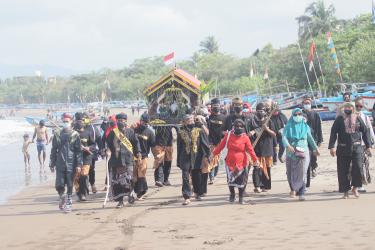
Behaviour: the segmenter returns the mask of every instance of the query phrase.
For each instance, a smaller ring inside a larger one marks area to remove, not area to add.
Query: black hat
[[[220,102],[219,98],[215,98],[211,100],[211,105],[218,104],[220,104]]]
[[[82,112],[76,112],[74,116],[75,116],[75,120],[83,120],[84,116]]]
[[[148,114],[147,113],[143,113],[141,116],[140,120],[147,123],[148,122],[150,121],[150,118]]]
[[[265,108],[265,103],[261,102],[256,105],[256,110],[264,110]]]
[[[122,119],[127,120],[127,115],[124,113],[120,113],[116,115],[116,119],[119,120],[117,119]]]

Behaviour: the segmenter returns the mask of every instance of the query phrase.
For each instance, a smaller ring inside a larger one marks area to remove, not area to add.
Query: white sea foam
[[[19,120],[0,120],[0,146],[2,146],[19,141],[20,141],[24,140],[22,138],[23,134],[28,133],[31,139],[34,128],[25,121]]]

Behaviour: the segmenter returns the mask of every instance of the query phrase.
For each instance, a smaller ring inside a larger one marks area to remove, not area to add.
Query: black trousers
[[[186,199],[190,199],[191,195],[190,177],[190,171],[188,170],[182,170],[182,194],[185,200]]]
[[[274,163],[278,161],[278,157],[280,157],[281,158],[285,151],[285,149],[284,145],[282,141],[282,135],[277,135],[277,143],[279,147],[278,153],[275,149],[274,152],[273,157],[273,161]]]
[[[154,170],[154,178],[155,182],[159,182],[163,183],[164,179],[164,170],[161,164],[159,167]]]
[[[165,182],[167,182],[169,179],[170,172],[171,170],[171,166],[172,162],[170,161],[164,161],[163,167],[164,181]]]
[[[360,169],[363,161],[362,154],[360,153],[354,153],[350,156],[338,154],[337,157],[337,169],[339,188],[339,192],[347,192],[351,189],[352,185],[354,187],[362,187],[362,178]]]
[[[202,173],[201,176],[202,176],[202,180],[201,182],[202,186],[202,190],[201,190],[203,194],[206,194],[207,193],[207,189],[208,179],[209,173]]]
[[[259,188],[259,187],[263,189],[270,190],[271,188],[271,169],[269,168],[267,168],[269,179],[267,179],[262,170],[262,169],[254,167],[252,176],[253,182],[255,188]]]
[[[191,172],[192,177],[192,181],[193,185],[194,193],[200,196],[201,195],[203,194],[202,181],[203,178],[202,177],[201,169],[193,169]]]
[[[311,177],[312,171],[316,169],[318,166],[317,161],[317,157],[311,150],[309,151],[310,155],[310,161],[309,166],[307,172],[306,188],[309,188],[311,183]]]
[[[89,183],[92,185],[96,184],[95,183],[95,164],[96,160],[92,160],[92,164],[90,165],[89,174]]]
[[[229,188],[231,196],[234,196],[235,194],[235,188],[233,186],[229,186]],[[245,188],[238,188],[239,192],[239,197],[242,198],[243,196],[243,195]]]

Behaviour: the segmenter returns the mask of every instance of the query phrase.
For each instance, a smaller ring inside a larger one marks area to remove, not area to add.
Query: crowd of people
[[[152,154],[153,158],[154,182],[157,187],[171,186],[169,178],[173,159],[173,129],[177,135],[177,154],[176,165],[181,170],[183,205],[189,205],[192,199],[200,202],[207,194],[207,186],[214,183],[220,167],[225,169],[229,191],[229,202],[236,202],[236,189],[238,189],[238,202],[243,205],[250,172],[252,176],[254,193],[268,192],[272,186],[272,165],[286,163],[286,174],[290,189],[290,196],[305,200],[305,192],[311,185],[311,179],[317,175],[317,158],[320,154],[319,149],[323,141],[322,125],[319,115],[312,108],[313,99],[305,98],[300,108],[294,109],[289,120],[272,100],[257,103],[254,113],[248,104],[244,104],[240,98],[233,98],[229,113],[223,110],[220,100],[216,98],[210,101],[209,112],[196,111],[187,113],[183,118],[181,124],[174,126],[150,126],[150,117],[145,111],[136,124],[129,124],[127,115],[123,113],[107,117],[99,129],[92,125],[86,113],[76,113],[74,118],[67,114],[62,116],[63,128],[54,130],[50,158],[50,170],[56,173],[56,189],[60,197],[59,208],[66,213],[72,211],[72,197],[74,188],[79,201],[85,201],[90,191],[96,194],[95,179],[95,162],[100,157],[107,159],[108,175],[106,179],[112,199],[117,201],[117,208],[123,207],[126,201],[131,204],[139,200],[143,200],[148,188],[146,177],[148,158]],[[344,102],[331,130],[328,149],[333,157],[337,156],[337,170],[339,189],[345,199],[349,197],[350,192],[358,198],[363,184],[371,182],[368,169],[370,150],[375,141],[374,133],[370,120],[363,113],[363,101],[359,98],[353,103],[349,100]],[[224,165],[220,166],[220,157],[224,158]],[[35,135],[42,134],[43,130],[39,128]]]

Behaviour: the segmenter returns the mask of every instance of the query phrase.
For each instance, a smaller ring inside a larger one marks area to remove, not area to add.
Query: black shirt
[[[155,127],[155,145],[167,147],[165,146],[172,146],[173,142],[173,140],[172,127],[166,126],[158,126],[160,127]]]
[[[356,131],[350,134],[345,132],[345,125],[343,116],[338,116],[334,122],[332,126],[330,136],[328,149],[335,148],[336,139],[338,143],[337,150],[337,154],[340,155],[351,156],[352,153],[361,152],[362,148],[361,143],[362,139],[368,149],[371,144],[371,142],[368,129],[362,119],[358,115],[356,122]]]
[[[225,116],[221,114],[211,114],[209,117],[208,122],[209,136],[209,140],[210,144],[214,145],[218,145],[223,137],[224,135],[224,130]]]
[[[264,131],[261,136],[257,144],[254,149],[255,152],[258,157],[268,157],[273,156],[274,148],[277,144],[276,139],[277,138]],[[255,130],[260,130],[262,126],[262,122],[257,116],[253,116],[253,121],[255,122],[250,123],[250,131]],[[272,131],[276,132],[275,129],[276,131],[274,124],[272,120],[269,120],[268,126]],[[256,135],[255,135],[251,137],[253,143],[256,139]]]
[[[138,138],[140,146],[142,157],[142,159],[147,158],[150,152],[152,146],[153,147],[155,144],[155,135],[153,131],[148,127],[144,128],[140,126],[139,126],[134,129],[135,133]]]
[[[318,113],[312,110],[311,111],[307,111],[303,110],[304,117],[306,117],[307,121],[307,123],[309,126],[311,130],[311,133],[317,145],[321,144],[323,141],[323,136],[320,117]]]
[[[96,144],[93,131],[92,128],[87,126],[87,127],[84,128],[83,131],[76,131],[79,133],[81,144],[84,147],[89,147],[90,152],[88,152],[84,150],[82,150],[83,156],[83,165],[91,165],[92,163],[93,155],[95,154],[96,148]]]
[[[271,119],[275,127],[275,131],[276,131],[278,136],[281,136],[280,130],[283,129],[288,121],[287,117],[280,111],[279,110],[279,114],[275,115],[272,116]]]

